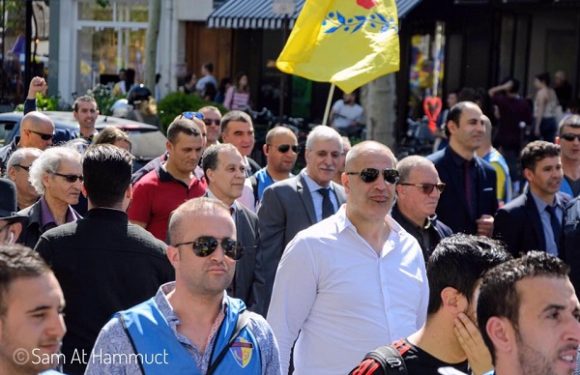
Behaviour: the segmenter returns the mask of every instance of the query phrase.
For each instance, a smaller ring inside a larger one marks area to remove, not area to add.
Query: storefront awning
[[[273,11],[272,0],[229,0],[210,14],[207,20],[208,27],[213,28],[254,29],[278,29],[282,28],[284,16],[276,15]],[[422,1],[420,0],[396,0],[399,18],[403,18],[413,8]],[[306,0],[296,0],[296,5],[294,13],[288,18],[289,22],[289,27],[292,28],[294,23],[300,12]]]

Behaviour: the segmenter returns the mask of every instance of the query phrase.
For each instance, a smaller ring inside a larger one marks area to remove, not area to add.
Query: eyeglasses
[[[576,140],[580,141],[580,134],[573,134],[567,133],[561,135],[560,138],[564,139],[564,140],[572,142],[573,141],[576,139]]]
[[[366,183],[371,183],[375,181],[378,177],[381,171],[375,168],[366,168],[358,172],[346,172],[347,175],[359,175],[362,181]],[[399,172],[395,169],[383,169],[382,172],[384,180],[390,184],[396,184],[399,179]]]
[[[39,132],[32,130],[29,129],[29,132],[33,133],[39,136],[42,140],[46,141],[50,140],[54,138],[54,134],[47,134]]]
[[[447,184],[443,183],[434,184],[428,183],[419,183],[415,184],[411,183],[399,183],[399,185],[408,186],[413,186],[421,189],[424,194],[429,195],[432,193],[435,188],[441,193],[443,192]]]
[[[84,178],[82,175],[66,174],[62,174],[54,172],[51,172],[51,174],[64,178],[67,182],[71,183],[75,183],[78,180],[80,180],[80,182],[83,182]]]
[[[291,149],[294,153],[298,153],[299,149],[299,146],[297,145],[283,144],[277,146],[277,150],[281,153],[286,153]]]
[[[202,236],[193,241],[180,243],[173,246],[178,247],[184,245],[192,245],[192,248],[195,254],[200,257],[206,257],[212,254],[220,244],[226,256],[234,260],[238,260],[243,256],[242,250],[237,241],[230,238],[224,238],[220,240],[212,236]]]
[[[212,125],[212,124],[216,126],[220,126],[220,123],[221,121],[217,119],[211,120],[213,119],[205,119],[203,120],[206,126],[208,126]]]
[[[14,167],[17,167],[26,171],[29,172],[30,168],[30,166],[25,166],[18,164],[14,164]]]
[[[195,118],[200,120],[204,120],[204,116],[202,113],[198,112],[193,112],[187,111],[189,112],[183,112],[180,117],[186,118],[187,119],[192,120]]]

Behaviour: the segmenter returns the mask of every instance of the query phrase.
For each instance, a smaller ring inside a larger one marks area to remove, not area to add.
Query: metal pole
[[[25,15],[26,19],[25,22],[26,26],[25,33],[25,73],[23,85],[25,89],[23,93],[25,96],[27,91],[26,88],[31,80],[32,76],[31,46],[32,38],[32,17],[33,13],[32,0],[26,0],[26,6]]]
[[[279,113],[280,117],[284,116],[284,111],[286,83],[286,74],[281,71],[280,84],[280,90]],[[288,25],[289,21],[287,15],[284,15],[282,22],[282,46],[284,46],[286,42],[288,35]]]

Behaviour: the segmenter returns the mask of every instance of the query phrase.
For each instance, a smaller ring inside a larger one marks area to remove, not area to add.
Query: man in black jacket
[[[433,163],[425,157],[414,155],[402,159],[397,165],[400,177],[397,187],[397,201],[391,212],[393,218],[408,232],[416,238],[420,245],[426,262],[441,239],[450,236],[453,232],[448,226],[437,220],[435,213],[439,199],[445,187],[439,178],[437,171]]]
[[[160,285],[174,279],[174,272],[165,254],[166,246],[141,227],[129,223],[125,211],[131,198],[132,192],[130,185],[132,158],[128,152],[112,145],[98,145],[88,149],[83,159],[84,191],[88,198],[89,210],[86,217],[78,221],[60,226],[43,234],[36,249],[51,266],[62,287],[67,303],[65,310],[65,320],[68,330],[64,338],[62,351],[65,356],[64,371],[69,374],[82,374],[99,331],[115,311],[126,309],[145,300],[155,293]]]

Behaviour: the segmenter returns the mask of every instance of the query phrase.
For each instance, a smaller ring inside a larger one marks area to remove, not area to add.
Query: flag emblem
[[[253,344],[243,337],[238,337],[232,344],[230,348],[230,352],[231,352],[235,360],[240,367],[245,368],[250,362],[252,358],[253,352]]]

